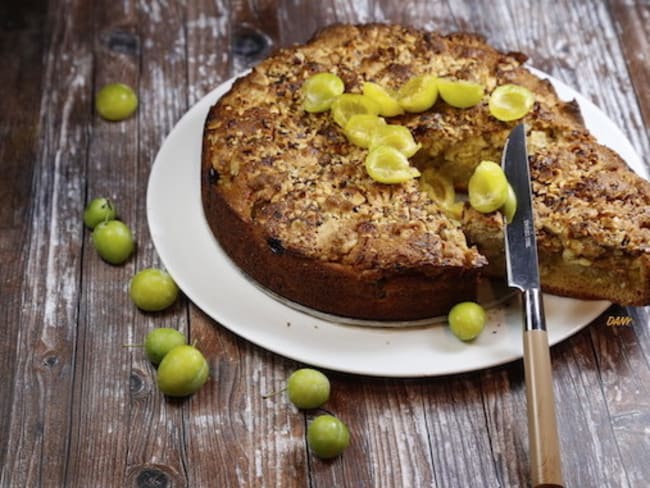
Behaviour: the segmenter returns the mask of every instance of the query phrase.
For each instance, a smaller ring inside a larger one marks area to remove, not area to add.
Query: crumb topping
[[[413,179],[397,186],[377,183],[366,174],[364,163],[366,151],[350,144],[328,113],[312,114],[302,111],[300,88],[308,77],[319,72],[333,72],[343,79],[347,92],[359,93],[363,81],[372,81],[394,90],[414,75],[431,74],[482,83],[488,93],[497,85],[514,82],[525,86],[536,94],[535,108],[526,118],[536,214],[541,244],[558,246],[577,258],[592,259],[605,252],[650,253],[650,185],[633,174],[615,153],[596,143],[583,126],[576,104],[560,102],[548,82],[537,78],[522,67],[523,55],[499,53],[477,36],[462,34],[444,36],[398,26],[371,25],[355,27],[339,26],[328,28],[308,44],[279,51],[242,79],[211,110],[206,127],[212,164],[219,177],[217,187],[241,218],[255,224],[286,250],[329,262],[347,264],[362,270],[430,266],[482,267],[487,261],[475,248],[468,246],[460,223],[447,217]],[[453,109],[439,100],[427,113],[398,115],[393,122],[408,127],[423,148],[412,160],[419,167],[433,166],[452,176],[457,186],[463,187],[475,165],[485,158],[499,160],[505,139],[514,124],[501,122],[488,115],[487,96],[481,104],[465,110]]]

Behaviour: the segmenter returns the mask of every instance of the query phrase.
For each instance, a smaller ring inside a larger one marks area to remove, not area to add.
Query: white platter
[[[489,322],[481,336],[472,343],[461,343],[442,325],[402,328],[378,328],[347,325],[333,319],[314,316],[289,307],[263,292],[235,267],[216,242],[204,217],[200,194],[200,160],[203,124],[209,108],[231,87],[233,79],[219,86],[196,104],[182,117],[162,144],[151,171],[147,193],[147,213],[152,239],[162,261],[185,294],[201,309],[220,324],[246,339],[268,350],[313,366],[357,374],[393,377],[410,377],[452,374],[490,367],[522,357],[520,310],[517,301],[488,310]],[[588,127],[600,142],[617,151],[636,172],[648,177],[643,163],[622,131],[596,106],[566,85],[536,70],[537,75],[549,78],[562,99],[577,99]],[[573,300],[546,294],[545,310],[551,345],[558,343],[584,327],[608,308],[610,302]]]

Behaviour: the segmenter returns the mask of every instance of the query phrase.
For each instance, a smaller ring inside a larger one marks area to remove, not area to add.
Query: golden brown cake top
[[[439,266],[476,267],[485,262],[475,249],[468,247],[458,223],[447,218],[420,189],[417,179],[397,186],[375,183],[367,174],[364,165],[366,151],[350,144],[328,114],[309,114],[302,110],[300,88],[305,79],[318,72],[334,72],[344,80],[348,92],[358,91],[362,80],[372,80],[394,87],[412,74],[432,71],[443,58],[431,57],[432,49],[446,50],[456,43],[440,36],[422,37],[419,33],[395,26],[340,27],[329,28],[307,45],[281,51],[256,67],[250,75],[239,81],[212,111],[207,127],[212,146],[212,162],[220,177],[220,190],[242,218],[254,221],[287,250],[331,262],[338,262],[362,269]],[[450,52],[446,58],[449,65],[460,66],[458,55]],[[406,67],[420,64],[421,69],[414,71]],[[467,38],[470,46],[476,42],[474,38]]]
[[[383,185],[371,179],[364,169],[365,150],[350,144],[328,113],[312,114],[302,111],[300,88],[305,79],[318,72],[334,72],[344,80],[347,92],[359,92],[363,81],[372,81],[394,89],[414,75],[428,74],[481,82],[489,93],[497,85],[513,82],[526,86],[536,93],[535,109],[525,118],[528,128],[538,227],[546,232],[541,238],[574,247],[577,254],[593,251],[585,242],[592,239],[599,251],[624,244],[627,253],[648,252],[648,183],[634,176],[616,154],[597,144],[584,128],[576,104],[559,102],[549,82],[538,79],[521,66],[523,54],[498,52],[478,36],[466,34],[442,35],[398,26],[373,24],[361,26],[334,26],[323,30],[308,44],[280,51],[256,67],[212,108],[206,124],[208,155],[220,178],[218,189],[238,214],[281,243],[285,250],[330,262],[351,265],[358,269],[441,266],[477,267],[484,264],[484,258],[467,245],[459,223],[447,217],[420,189],[417,179],[398,185]],[[413,158],[418,166],[433,165],[448,173],[461,187],[480,158],[498,159],[511,125],[490,117],[486,99],[475,107],[459,111],[439,100],[427,113],[398,116],[390,121],[407,126],[424,148]]]
[[[632,172],[615,152],[605,147],[593,144],[592,139],[582,131],[555,138],[551,143],[546,142],[542,148],[532,144],[534,151],[530,159],[537,219],[542,239],[561,245],[567,257],[581,257],[591,260],[606,254],[623,252],[634,255],[650,252],[650,184]]]

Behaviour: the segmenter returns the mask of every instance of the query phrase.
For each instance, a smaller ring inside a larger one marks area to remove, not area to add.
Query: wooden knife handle
[[[527,399],[531,473],[533,488],[550,487],[563,487],[559,438],[556,417],[549,348],[546,330],[526,330],[524,334],[524,362]]]

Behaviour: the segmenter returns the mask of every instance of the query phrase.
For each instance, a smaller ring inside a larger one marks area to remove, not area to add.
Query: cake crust
[[[351,145],[328,114],[308,114],[301,109],[300,87],[306,78],[320,71],[334,72],[344,80],[347,92],[359,92],[363,81],[373,81],[394,90],[413,75],[434,74],[483,83],[487,93],[503,83],[516,83],[528,87],[537,95],[533,111],[526,118],[544,289],[575,297],[606,298],[626,304],[650,303],[649,254],[650,191],[648,183],[631,172],[617,154],[597,144],[585,128],[576,102],[560,102],[549,82],[536,77],[523,67],[524,54],[498,52],[477,35],[461,33],[446,36],[395,25],[370,24],[361,26],[339,25],[324,29],[305,45],[279,51],[238,81],[209,112],[204,129],[201,189],[206,219],[224,250],[241,269],[262,285],[291,300],[325,312],[357,318],[385,320],[409,320],[446,314],[452,304],[473,297],[477,281],[490,258],[492,273],[502,271],[499,261],[503,248],[501,219],[466,210],[462,223],[450,218],[422,191],[416,179],[400,185],[382,185],[369,178],[364,169],[365,150]],[[464,187],[471,172],[481,159],[499,160],[503,145],[512,125],[490,117],[486,101],[470,109],[458,110],[438,101],[430,111],[391,118],[390,122],[407,126],[423,148],[412,160],[422,169],[431,166],[452,178],[459,189]],[[555,269],[566,270],[579,266],[608,279],[601,265],[614,256],[625,271],[636,270],[637,276],[627,281],[622,293],[602,292],[587,283],[592,278],[564,279],[559,273],[544,272],[544,265],[554,263]]]
[[[230,202],[219,189],[220,175],[213,167],[209,149],[204,141],[202,168],[202,198],[206,219],[222,248],[243,271],[264,287],[295,302],[322,312],[353,318],[377,320],[411,320],[437,316],[447,312],[449,305],[460,299],[472,299],[475,295],[479,269],[487,262],[479,254],[471,264],[475,266],[441,265],[437,259],[414,268],[396,262],[383,267],[358,267],[330,260],[316,259],[302,251],[287,245],[266,228],[252,225],[250,221],[234,210]],[[374,226],[369,222],[366,231],[371,236],[374,232]]]

